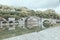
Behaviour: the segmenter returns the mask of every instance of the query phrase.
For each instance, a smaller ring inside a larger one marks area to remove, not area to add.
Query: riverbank
[[[60,31],[59,33],[60,29],[60,26],[52,28],[50,28],[43,30],[43,31],[31,33],[23,35],[18,36],[5,39],[3,40],[60,40]]]

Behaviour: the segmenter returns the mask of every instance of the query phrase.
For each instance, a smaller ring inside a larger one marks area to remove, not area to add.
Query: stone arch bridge
[[[32,16],[30,17],[22,18],[23,20],[22,25],[20,21],[21,28],[23,25],[23,28],[31,28],[37,26],[41,28],[46,28],[43,26],[43,22],[46,20],[47,20],[52,24],[56,24],[56,19],[51,19],[50,17],[50,19],[37,17],[36,16]],[[20,20],[21,20],[21,19],[20,18]]]
[[[35,27],[46,28],[43,26],[43,22],[46,20],[47,20],[52,24],[56,24],[56,20],[58,19],[52,19],[42,18],[34,16],[32,16],[28,17],[22,18],[18,20],[18,22],[17,24],[15,20],[14,19],[13,23],[9,23],[9,22],[8,20],[6,24],[1,23],[3,22],[1,20],[0,23],[0,28],[3,28],[3,25],[8,25],[6,26],[10,29],[9,30],[15,29],[16,25],[18,24],[20,28],[26,28],[24,29],[28,28],[32,28]],[[8,27],[11,25],[14,25],[12,27]]]

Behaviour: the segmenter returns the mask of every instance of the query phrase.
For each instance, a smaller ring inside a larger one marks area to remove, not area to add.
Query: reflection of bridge
[[[9,23],[9,21],[6,21],[6,23],[3,23],[3,21],[0,21],[0,28],[4,28],[5,25],[8,29],[9,27],[9,30],[15,29],[16,25],[19,25],[20,28],[27,28],[25,27],[32,28],[34,26],[39,26],[40,28],[44,28],[43,23],[46,19],[47,20],[52,24],[56,24],[56,21],[59,21],[60,23],[60,20],[54,19],[41,18],[37,17],[29,17],[27,18],[28,17],[20,19],[19,19],[17,24],[16,21],[11,22],[13,23]]]
[[[52,24],[56,24],[56,21],[58,21],[57,19],[53,19],[49,18],[51,19],[44,18],[36,17],[32,16],[34,17],[30,17],[19,19],[20,28],[21,27],[23,26],[23,28],[27,28],[25,27],[31,28],[33,26],[40,26],[38,27],[43,28],[44,27],[43,24],[44,21],[47,20]]]

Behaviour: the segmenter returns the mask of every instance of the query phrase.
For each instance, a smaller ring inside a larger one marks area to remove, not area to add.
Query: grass
[[[0,31],[0,39],[2,39],[12,37],[24,34],[33,32],[37,32],[40,31],[40,28],[36,27],[38,28],[26,29],[22,29],[18,27],[17,26],[15,30],[8,30]]]
[[[0,40],[3,39],[16,36],[25,34],[35,32],[41,31],[42,30],[38,27],[37,27],[30,29],[23,29],[19,27],[15,27],[17,28],[14,30],[8,30],[0,31]],[[55,24],[51,27],[55,27],[60,25],[60,23],[58,24],[59,23]]]
[[[55,25],[54,23],[52,27],[55,27],[60,26],[60,23],[56,23]]]

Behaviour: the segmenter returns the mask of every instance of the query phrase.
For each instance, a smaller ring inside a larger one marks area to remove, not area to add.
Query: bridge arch
[[[39,24],[41,24],[41,20],[42,20],[40,17],[32,16],[28,17],[27,17],[25,21],[25,27],[29,29],[33,28],[34,27],[40,27],[42,29],[41,25]]]
[[[25,21],[25,27],[29,29],[30,28],[34,28],[31,26],[35,26],[33,25],[40,27],[41,29],[46,28],[43,24],[43,22],[46,20],[50,22],[48,23],[51,23],[51,19],[43,18],[38,17],[34,16],[30,16],[32,17],[27,17]]]

